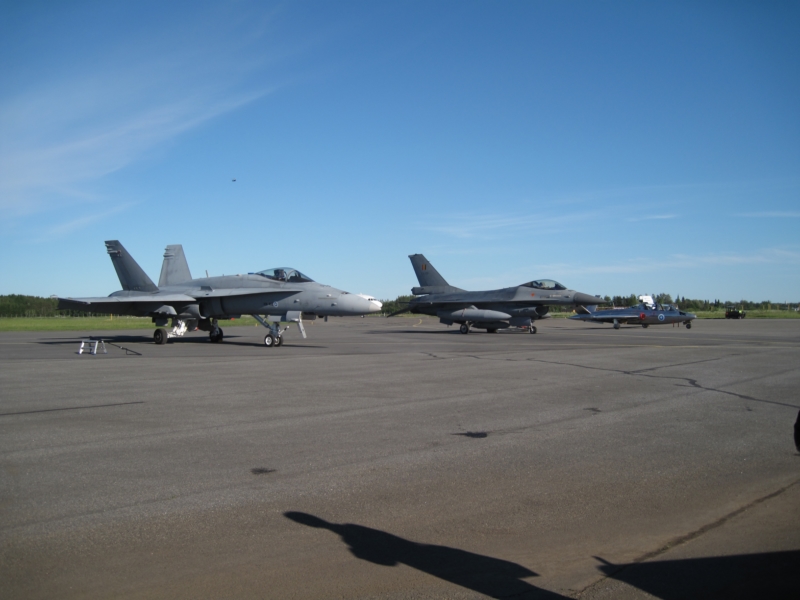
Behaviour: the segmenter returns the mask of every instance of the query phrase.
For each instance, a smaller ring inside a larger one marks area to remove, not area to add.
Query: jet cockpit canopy
[[[303,283],[314,282],[311,278],[294,269],[286,267],[279,268],[276,268],[264,270],[256,273],[256,274],[272,280],[293,283]]]
[[[522,285],[536,289],[545,290],[566,290],[567,288],[561,284],[553,280],[536,280]]]

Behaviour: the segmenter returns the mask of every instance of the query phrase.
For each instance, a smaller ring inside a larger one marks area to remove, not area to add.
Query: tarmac
[[[539,332],[460,333],[428,318],[344,318],[306,324],[307,340],[291,329],[282,348],[265,348],[263,327],[225,327],[225,342],[213,345],[201,332],[156,347],[148,331],[0,333],[0,598],[343,598],[347,599],[478,598],[796,598],[800,583],[800,462],[792,435],[800,404],[800,320],[696,320],[692,327],[612,327],[552,319],[539,323]],[[78,354],[79,340],[93,334],[106,340],[107,354]]]

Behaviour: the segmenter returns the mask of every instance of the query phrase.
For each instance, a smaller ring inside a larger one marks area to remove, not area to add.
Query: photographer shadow
[[[450,547],[413,542],[386,532],[355,524],[336,524],[306,513],[292,511],[284,513],[285,517],[303,525],[316,528],[327,529],[339,536],[355,557],[378,565],[391,566],[403,564],[436,577],[493,598],[562,599],[566,597],[528,584],[523,578],[538,576],[535,572],[515,563]]]

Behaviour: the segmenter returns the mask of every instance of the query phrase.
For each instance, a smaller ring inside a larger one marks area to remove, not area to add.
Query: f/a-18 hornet
[[[599,323],[613,323],[614,329],[619,329],[621,324],[640,325],[646,329],[649,325],[670,324],[684,324],[687,329],[691,329],[691,321],[695,319],[696,315],[682,311],[671,305],[664,305],[656,303],[651,296],[639,296],[640,304],[634,307],[606,309],[598,311],[596,306],[591,305],[576,307],[576,314],[569,319]]]
[[[263,340],[267,347],[282,345],[282,335],[288,327],[281,329],[280,322],[296,322],[304,339],[306,335],[302,321],[331,316],[358,316],[381,311],[381,304],[371,298],[349,293],[314,281],[293,268],[275,268],[253,273],[192,279],[182,245],[168,245],[166,249],[158,286],[154,284],[118,240],[104,242],[123,288],[107,297],[87,298],[58,298],[58,308],[112,314],[151,317],[156,326],[154,340],[156,344],[165,344],[169,338],[181,336],[196,329],[209,332],[210,342],[221,342],[224,334],[217,321],[238,318],[243,314],[250,314],[269,331]],[[171,320],[171,330],[164,328]]]
[[[468,291],[449,285],[438,272],[422,254],[409,255],[420,285],[411,290],[416,297],[410,301],[408,307],[393,314],[405,312],[437,316],[445,325],[460,324],[460,332],[467,335],[472,328],[486,329],[488,333],[495,333],[500,329],[512,327],[526,327],[531,334],[537,333],[533,321],[548,317],[549,305],[574,305],[599,304],[604,302],[602,298],[570,290],[554,280],[535,280],[518,286],[488,291]]]

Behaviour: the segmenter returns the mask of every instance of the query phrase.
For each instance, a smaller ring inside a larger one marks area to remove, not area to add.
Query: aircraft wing
[[[613,323],[615,320],[621,323],[630,324],[636,324],[640,322],[638,314],[634,315],[630,314],[624,314],[622,315],[600,315],[602,316],[593,315],[590,317],[585,317],[585,320],[589,320],[594,322],[609,323]]]
[[[118,297],[114,296],[74,298],[64,298],[58,297],[59,307],[63,304],[72,304],[78,307],[95,307],[99,305],[118,306],[121,304],[128,304],[132,303],[143,304],[147,303],[160,304],[164,304],[178,302],[182,303],[195,301],[194,297],[182,294],[161,294],[157,295],[125,296]]]
[[[158,295],[92,297],[78,298],[58,298],[58,309],[65,309],[110,314],[123,314],[128,312],[132,309],[137,313],[157,312],[159,308],[175,303],[191,303],[195,301],[193,297],[181,294],[156,294]]]

